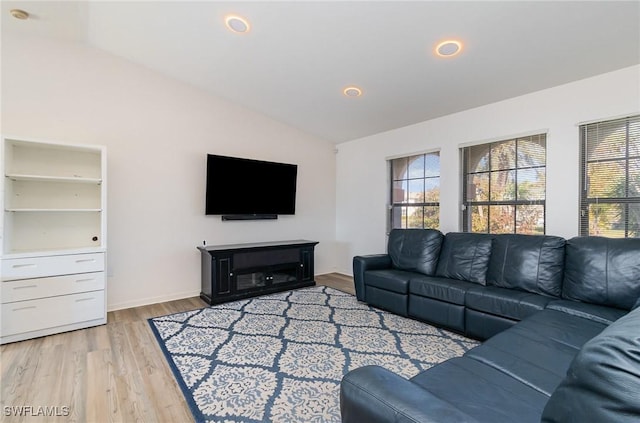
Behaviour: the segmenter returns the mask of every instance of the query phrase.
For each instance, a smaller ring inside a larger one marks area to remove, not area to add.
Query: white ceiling
[[[385,131],[640,63],[640,1],[473,1],[469,2],[453,1],[335,1],[311,2],[298,0],[289,2],[147,1],[48,1],[44,2],[2,1],[2,33],[28,33],[86,43],[185,82],[327,140],[338,143]],[[455,58],[440,59],[431,52],[437,42],[452,37],[464,42],[463,52]],[[241,35],[229,32],[222,21],[230,13],[242,15],[253,25],[250,33]],[[24,22],[9,17],[8,9],[21,8],[31,13],[34,18]],[[349,84],[359,85],[365,93],[359,98],[347,98],[340,92]]]

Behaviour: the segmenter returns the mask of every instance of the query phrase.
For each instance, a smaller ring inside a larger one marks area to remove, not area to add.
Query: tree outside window
[[[439,152],[433,152],[390,160],[391,178],[390,225],[391,229],[398,228],[439,228],[440,161]]]
[[[546,163],[546,134],[531,136],[462,148],[463,164],[463,230],[468,232],[499,233],[545,234]]]

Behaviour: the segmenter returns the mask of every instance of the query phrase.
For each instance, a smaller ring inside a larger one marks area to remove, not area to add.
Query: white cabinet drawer
[[[104,253],[89,253],[87,254],[77,254],[28,258],[8,259],[2,261],[2,276],[3,280],[13,280],[35,278],[51,276],[104,271],[105,264]]]
[[[1,291],[1,297],[2,303],[9,303],[17,301],[22,301],[90,291],[103,290],[105,286],[105,272],[94,272],[92,273],[78,274],[61,276],[19,280],[2,282]]]
[[[50,328],[103,318],[105,317],[105,304],[104,291],[89,292],[64,296],[46,298],[28,301],[23,301],[0,305],[2,318],[2,337],[15,334]]]

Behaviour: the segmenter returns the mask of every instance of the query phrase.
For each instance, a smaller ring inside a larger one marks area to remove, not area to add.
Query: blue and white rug
[[[182,390],[197,422],[248,422],[317,423],[340,422],[339,385],[344,373],[365,365],[377,364],[408,378],[444,360],[461,355],[479,343],[456,334],[370,307],[357,301],[353,295],[323,286],[308,288],[221,304],[197,310],[149,319],[150,324]]]

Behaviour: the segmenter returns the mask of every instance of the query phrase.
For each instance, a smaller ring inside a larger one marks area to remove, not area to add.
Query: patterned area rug
[[[370,364],[380,365],[408,378],[446,359],[461,355],[478,342],[434,327],[373,308],[356,300],[354,296],[325,286],[308,288],[216,305],[198,310],[149,319],[150,324],[182,390],[197,422],[248,422],[317,423],[340,422],[339,384],[344,374],[353,369]]]

